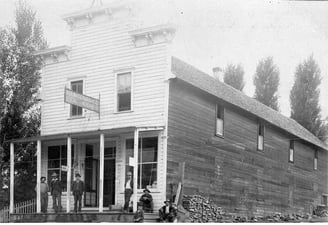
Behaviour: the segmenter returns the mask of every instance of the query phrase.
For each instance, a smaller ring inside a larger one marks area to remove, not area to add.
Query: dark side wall
[[[271,215],[275,213],[309,213],[312,207],[321,203],[322,194],[327,192],[327,152],[319,149],[318,170],[313,170],[314,147],[295,140],[294,163],[288,162],[289,140],[296,138],[269,124],[265,124],[264,152],[257,151],[257,138],[258,118],[238,109],[228,103],[220,102],[225,107],[224,120],[224,138],[215,136],[215,105],[221,101],[179,80],[171,80],[170,87],[168,124],[167,175],[167,197],[171,197],[179,180],[179,163],[185,162],[184,185],[184,193],[189,195],[200,194],[213,200],[227,212],[240,215]]]

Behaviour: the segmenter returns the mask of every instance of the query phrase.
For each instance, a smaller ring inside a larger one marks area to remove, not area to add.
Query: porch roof
[[[16,139],[7,140],[6,142],[17,143],[31,142],[39,140],[43,141],[50,140],[57,140],[64,139],[68,137],[75,138],[79,138],[88,136],[92,135],[109,134],[113,135],[117,134],[133,132],[138,127],[132,126],[130,127],[116,128],[100,130],[99,130],[88,131],[82,132],[62,133],[58,134],[39,136],[31,137]]]

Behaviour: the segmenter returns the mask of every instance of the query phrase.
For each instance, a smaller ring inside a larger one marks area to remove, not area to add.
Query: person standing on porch
[[[81,212],[82,202],[82,197],[84,190],[84,182],[80,179],[81,177],[79,173],[78,173],[75,175],[76,179],[73,183],[72,186],[72,190],[74,198],[74,211],[77,212]]]
[[[47,213],[48,201],[48,194],[49,188],[47,183],[46,182],[46,177],[42,176],[40,179],[41,181],[40,185],[41,207],[41,212],[43,213]],[[35,191],[37,191],[37,187],[35,187]]]
[[[124,199],[125,203],[124,204],[124,211],[127,212],[129,211],[129,204],[131,196],[133,192],[133,185],[132,174],[133,173],[129,172],[127,174],[127,179],[125,184]]]
[[[61,209],[62,208],[61,203],[62,185],[60,179],[59,181],[58,176],[55,172],[52,174],[51,189],[51,193],[53,200],[53,208],[54,208],[56,213],[58,213]]]

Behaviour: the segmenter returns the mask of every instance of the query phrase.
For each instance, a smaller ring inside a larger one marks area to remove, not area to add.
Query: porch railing
[[[17,203],[14,206],[14,213],[27,214],[32,213],[36,213],[36,199],[26,201]],[[10,222],[10,219],[9,206],[7,206],[0,210],[0,223],[5,223]]]
[[[9,206],[5,206],[4,208],[0,210],[0,223],[8,223],[9,221],[10,216],[9,215]]]

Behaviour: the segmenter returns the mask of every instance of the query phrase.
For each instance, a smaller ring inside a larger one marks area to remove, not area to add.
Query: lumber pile
[[[209,199],[199,195],[184,195],[183,198],[182,204],[184,208],[188,211],[189,211],[189,216],[190,222],[220,222],[222,218],[223,213],[224,213],[221,208],[217,206],[214,202]]]

